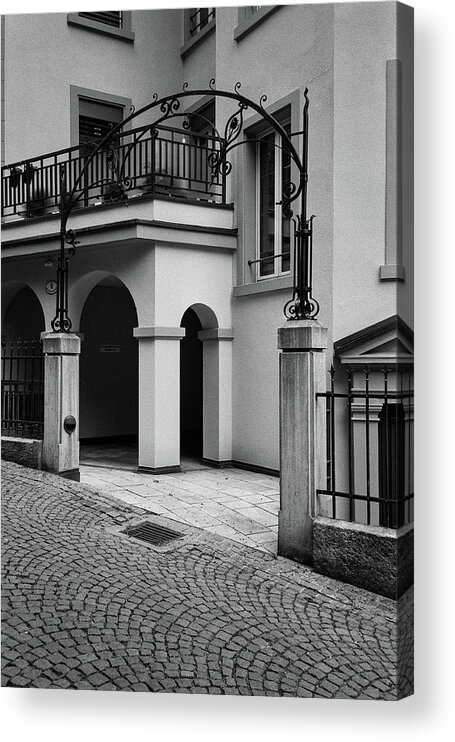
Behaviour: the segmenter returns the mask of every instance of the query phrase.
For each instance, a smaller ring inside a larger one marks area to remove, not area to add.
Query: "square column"
[[[183,327],[137,327],[132,332],[139,342],[139,452],[138,463],[139,469],[156,473],[180,471],[180,340],[186,335]]]
[[[203,343],[203,460],[208,463],[217,466],[229,465],[232,459],[232,351],[233,329],[216,328],[200,331],[197,336]]]
[[[76,334],[56,333],[43,333],[42,337],[45,360],[44,397],[44,431],[42,469],[79,481],[79,369],[80,339]]]
[[[315,320],[291,320],[283,327],[278,329],[278,346],[282,351],[280,355],[280,502],[278,540],[278,554],[306,564],[313,564],[313,524],[316,488],[323,481],[325,462],[325,406],[317,402],[316,393],[326,391],[326,363],[327,329]]]

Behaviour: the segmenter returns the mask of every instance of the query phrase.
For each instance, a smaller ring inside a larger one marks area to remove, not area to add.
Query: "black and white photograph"
[[[387,1],[200,7],[168,5],[112,10],[55,8],[55,12],[8,12],[2,16],[2,198],[2,694],[22,690],[204,695],[400,702],[414,693],[414,9],[405,3]]]

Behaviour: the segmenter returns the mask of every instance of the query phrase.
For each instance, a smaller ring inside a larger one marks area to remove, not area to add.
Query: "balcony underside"
[[[78,210],[72,214],[70,227],[77,233],[78,248],[120,246],[131,247],[137,244],[156,243],[232,251],[236,249],[236,238],[237,230],[233,228],[233,211],[231,207],[218,205],[209,207],[205,204],[187,200],[159,198],[141,198],[128,202],[128,207],[123,203]],[[6,260],[26,255],[46,254],[58,251],[60,243],[60,219],[59,214],[12,222],[3,225],[2,246],[2,258]]]

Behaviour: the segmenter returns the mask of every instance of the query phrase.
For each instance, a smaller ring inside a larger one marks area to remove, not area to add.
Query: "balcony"
[[[20,221],[59,213],[61,198],[61,168],[63,164],[66,180],[66,192],[74,190],[73,209],[89,208],[117,202],[159,197],[225,205],[225,175],[210,168],[211,155],[219,150],[222,142],[218,137],[167,127],[153,127],[149,125],[117,134],[108,146],[100,151],[89,161],[97,143],[73,147],[14,163],[2,168],[2,203],[1,214],[3,223]],[[123,187],[119,189],[119,181]]]

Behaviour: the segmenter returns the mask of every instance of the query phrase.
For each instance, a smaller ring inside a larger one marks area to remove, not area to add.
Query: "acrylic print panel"
[[[3,621],[2,682],[3,687],[341,699],[398,700],[413,693],[413,386],[412,255],[413,11],[408,5],[382,2],[8,14],[2,20],[3,75],[2,280]],[[52,78],[54,101],[46,94]]]

